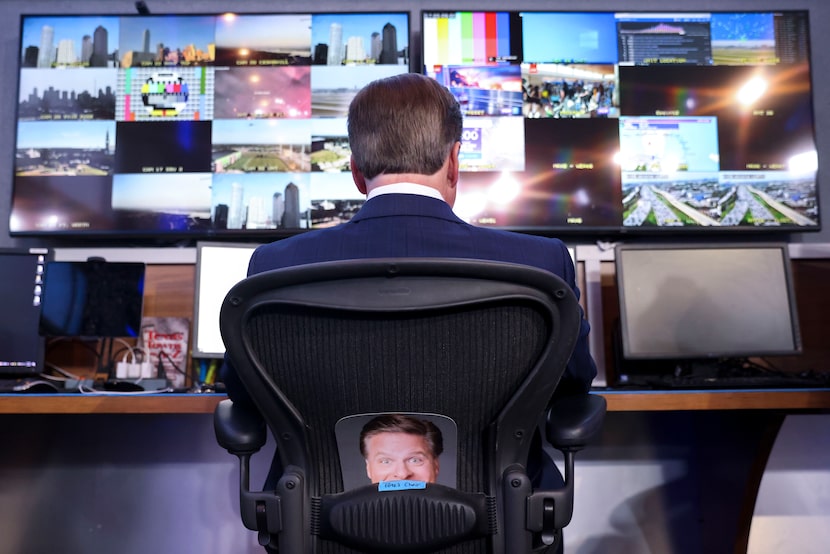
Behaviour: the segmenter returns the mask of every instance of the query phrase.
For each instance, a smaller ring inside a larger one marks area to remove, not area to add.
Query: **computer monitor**
[[[48,336],[95,338],[137,338],[140,331],[143,307],[145,264],[137,262],[108,262],[101,260],[83,261],[54,261],[47,263],[44,278],[39,334]]]
[[[46,264],[50,256],[50,250],[43,248],[5,248],[0,250],[0,307],[0,375],[11,376],[35,375],[43,371],[44,347],[44,340],[38,333],[41,306],[43,278]]]
[[[192,349],[194,358],[220,358],[224,356],[225,348],[219,329],[219,316],[222,303],[229,290],[238,282],[247,276],[248,262],[258,244],[244,243],[198,242],[196,269],[193,336]]]
[[[627,360],[697,360],[723,358],[742,358],[794,354],[802,349],[787,245],[783,243],[714,244],[617,245],[615,262],[620,305],[622,355]]]

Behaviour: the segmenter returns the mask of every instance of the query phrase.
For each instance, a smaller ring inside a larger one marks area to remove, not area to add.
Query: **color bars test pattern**
[[[509,13],[462,12],[461,13],[425,19],[423,31],[424,37],[437,37],[425,40],[424,60],[433,60],[435,65],[484,64],[510,55]]]

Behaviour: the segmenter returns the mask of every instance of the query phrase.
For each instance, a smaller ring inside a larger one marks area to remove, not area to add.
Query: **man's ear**
[[[350,159],[350,167],[354,183],[361,194],[367,194],[367,187],[365,178],[362,173],[357,167],[353,155]]]
[[[460,167],[459,157],[461,144],[460,142],[456,142],[453,146],[450,153],[449,158],[447,177],[449,186],[454,189],[458,183]]]

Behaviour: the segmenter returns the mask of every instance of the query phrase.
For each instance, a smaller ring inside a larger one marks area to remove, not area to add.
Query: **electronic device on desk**
[[[138,338],[142,320],[145,272],[145,264],[136,262],[108,262],[99,258],[92,258],[86,261],[51,261],[46,264],[42,293],[39,331],[42,336],[96,341],[98,345],[98,373],[106,374],[111,382],[123,376],[117,374],[117,368],[124,364],[139,365],[133,347],[125,339],[134,340]],[[136,379],[148,378],[146,383],[153,388],[163,388],[164,380],[158,384],[158,375],[135,375]],[[123,342],[124,356],[119,356],[114,349],[115,340]]]
[[[243,243],[206,242],[199,241],[197,247],[192,354],[193,358],[215,359],[224,357],[225,347],[219,330],[219,316],[222,303],[229,290],[237,283],[246,277],[249,262],[252,254],[259,244]]]
[[[827,381],[803,375],[792,375],[752,359],[801,353],[801,341],[787,243],[712,244],[618,244],[615,253],[616,274],[620,306],[620,321],[617,345],[617,376],[614,384],[666,388],[749,388],[827,386]]]
[[[0,392],[16,392],[29,391],[35,382],[43,382],[40,376],[44,369],[44,339],[37,334],[42,305],[43,285],[45,269],[52,255],[51,250],[44,248],[2,248],[0,252],[0,318]]]

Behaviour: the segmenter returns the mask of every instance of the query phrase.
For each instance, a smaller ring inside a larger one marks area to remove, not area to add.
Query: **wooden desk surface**
[[[736,390],[714,391],[596,391],[607,399],[609,412],[641,411],[738,410],[830,411],[830,389],[798,389],[754,391]],[[217,403],[226,397],[222,394],[164,394],[114,396],[87,394],[10,394],[0,395],[0,414],[205,414],[212,413]]]
[[[789,411],[812,410],[830,410],[830,389],[778,389],[774,390],[666,391],[636,391],[632,390],[598,391],[606,398],[609,411],[676,411],[699,410],[778,410]]]
[[[202,414],[213,413],[215,406],[223,399],[227,397],[223,394],[185,394],[166,393],[160,394],[114,396],[90,394],[8,394],[0,395],[0,414],[189,414]]]

